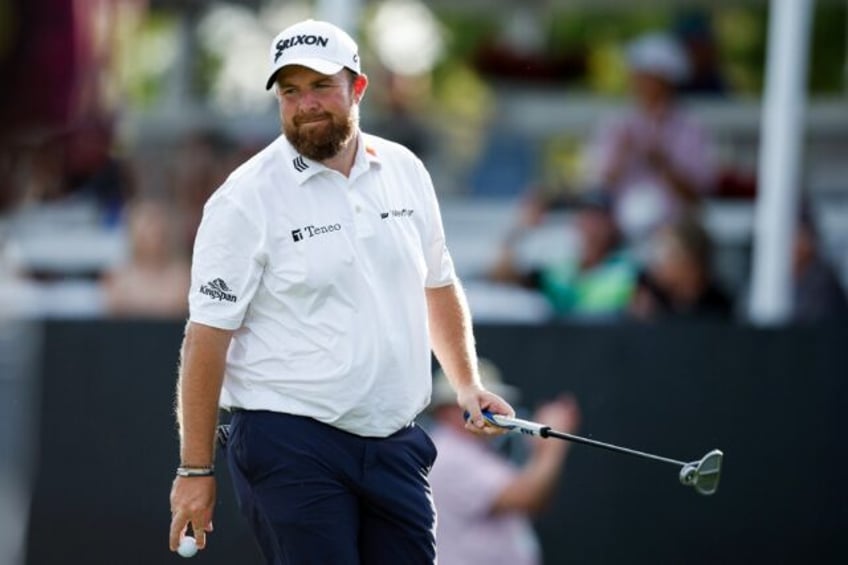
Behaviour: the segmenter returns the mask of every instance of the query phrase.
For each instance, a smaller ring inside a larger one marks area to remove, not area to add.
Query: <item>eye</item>
[[[280,91],[283,96],[291,96],[295,94],[296,93],[296,89],[292,87],[282,87]]]

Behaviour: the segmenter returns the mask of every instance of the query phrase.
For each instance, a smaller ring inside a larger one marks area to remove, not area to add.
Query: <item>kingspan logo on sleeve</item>
[[[237,296],[233,293],[224,280],[220,278],[217,278],[207,283],[200,286],[200,293],[220,301],[237,302]]]
[[[306,238],[310,238],[334,232],[341,231],[342,226],[339,222],[322,226],[309,225],[302,228],[295,229],[291,231],[292,238],[294,242],[300,242]]]

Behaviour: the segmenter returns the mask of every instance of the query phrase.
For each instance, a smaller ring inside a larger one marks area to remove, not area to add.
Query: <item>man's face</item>
[[[640,104],[649,108],[665,105],[672,99],[674,91],[674,87],[666,80],[657,75],[645,72],[634,72],[631,76],[632,89],[637,100]]]
[[[578,229],[584,244],[587,248],[586,251],[603,255],[613,247],[616,239],[616,227],[613,219],[610,213],[603,210],[592,208],[585,208],[577,215],[576,220]]]
[[[289,141],[300,154],[318,162],[334,157],[356,134],[358,123],[358,105],[360,94],[356,94],[350,74],[345,69],[334,75],[324,75],[303,66],[292,65],[281,69],[277,76],[278,100],[283,131]]]

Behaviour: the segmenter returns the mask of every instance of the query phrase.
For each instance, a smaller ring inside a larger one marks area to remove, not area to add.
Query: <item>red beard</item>
[[[284,134],[295,149],[303,156],[319,162],[336,156],[339,152],[352,138],[356,130],[357,120],[354,112],[349,112],[347,116],[341,117],[328,113],[298,116],[293,119],[293,124],[284,124]]]

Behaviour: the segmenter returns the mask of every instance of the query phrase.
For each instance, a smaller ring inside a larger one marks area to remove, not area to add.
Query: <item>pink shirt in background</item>
[[[687,177],[698,192],[705,196],[714,190],[716,176],[709,139],[703,128],[683,111],[675,108],[661,123],[637,109],[633,109],[600,128],[587,153],[587,172],[590,186],[607,190],[612,194],[617,219],[627,234],[649,227],[653,227],[676,218],[683,208],[681,201],[658,172],[653,169],[645,158],[646,152],[656,145],[669,158],[675,169]],[[617,161],[620,147],[626,147],[623,170],[615,185],[610,186],[604,180]]]
[[[440,426],[433,431],[431,436],[438,449],[438,456],[429,476],[437,512],[437,552],[439,565],[467,565],[475,563],[490,565],[538,565],[541,561],[538,541],[528,517],[518,513],[493,515],[490,510],[498,496],[513,479],[518,471],[513,465],[489,449],[486,443],[469,434]]]

